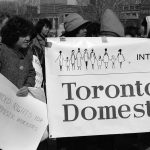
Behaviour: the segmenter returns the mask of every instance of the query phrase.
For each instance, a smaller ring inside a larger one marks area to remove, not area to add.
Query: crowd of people
[[[46,92],[45,81],[46,83],[45,74],[45,66],[44,49],[46,45],[46,39],[49,35],[50,31],[52,28],[52,24],[47,18],[41,19],[35,24],[30,21],[19,16],[10,16],[6,14],[0,15],[0,73],[2,74],[15,85],[19,89],[16,95],[22,97],[27,96],[29,91],[27,87],[33,87],[42,88]],[[67,16],[64,20],[64,27],[65,31],[62,33],[61,37],[100,37],[104,36],[109,37],[137,37],[150,38],[149,17],[145,17],[141,23],[141,27],[131,26],[124,27],[120,20],[112,10],[106,8],[106,10],[101,18],[101,22],[94,22],[89,20],[85,20],[82,16],[76,13],[73,13]],[[116,135],[108,135],[92,136],[82,137],[60,138],[51,141],[48,137],[48,130],[47,128],[37,149],[38,150],[58,149],[59,150],[78,150],[82,149],[91,150],[139,150],[145,150],[150,147],[149,137],[150,137],[149,133]],[[55,147],[52,143],[56,143]],[[49,145],[53,145],[52,147]]]

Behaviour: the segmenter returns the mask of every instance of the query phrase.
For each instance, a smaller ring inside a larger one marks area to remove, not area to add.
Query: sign
[[[47,99],[48,105],[48,113],[50,132],[50,137],[61,137],[84,136],[94,135],[111,134],[133,133],[144,132],[150,132],[150,50],[150,39],[120,38],[105,38],[105,43],[102,37],[93,38],[53,38],[47,39],[49,47],[47,47],[45,52],[46,62]]]
[[[47,120],[47,111],[46,104],[34,98],[30,95],[26,97],[20,97],[16,96],[16,94],[18,90],[15,86],[2,75],[0,73],[0,126],[0,149],[9,150],[36,150],[39,144],[43,134],[46,128],[48,123]]]

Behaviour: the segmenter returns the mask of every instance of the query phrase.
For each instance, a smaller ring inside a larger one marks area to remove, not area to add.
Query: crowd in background
[[[0,73],[4,75],[8,79],[15,85],[18,87],[17,96],[26,96],[28,93],[28,87],[33,87],[42,88],[46,94],[45,81],[45,66],[44,49],[46,45],[46,38],[50,36],[50,31],[52,28],[52,24],[49,20],[45,18],[39,20],[35,25],[30,21],[19,16],[11,16],[7,14],[2,14],[0,17],[0,42],[1,40],[0,49]],[[85,20],[83,17],[76,13],[73,13],[67,16],[64,20],[64,30],[60,36],[63,37],[100,37],[104,36],[109,37],[129,37],[150,38],[149,25],[148,21],[149,17],[145,17],[142,21],[139,27],[134,26],[130,26],[124,27],[120,20],[112,10],[106,8],[106,10],[101,18],[101,22],[93,22],[89,20]],[[79,137],[61,138],[50,140],[48,137],[48,128],[47,128],[42,138],[37,150],[47,150],[51,149],[64,150],[78,150],[82,149],[91,150],[146,150],[150,149],[150,143],[149,141],[150,137],[150,133],[132,134],[106,135]],[[56,147],[54,144],[51,143],[56,143]]]

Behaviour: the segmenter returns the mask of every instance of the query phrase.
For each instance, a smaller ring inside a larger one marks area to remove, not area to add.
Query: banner
[[[48,114],[50,133],[50,137],[61,137],[84,136],[94,135],[111,134],[133,133],[144,132],[150,132],[150,54],[150,39],[126,38],[109,38],[93,37],[91,38],[51,38],[47,39],[48,45],[45,52],[46,62],[47,100],[48,102]]]
[[[16,94],[18,90],[15,86],[2,75],[0,73],[0,126],[0,149],[7,150],[36,150],[39,144],[43,134],[46,128],[48,123],[47,118],[47,111],[46,104],[32,97],[30,94],[26,97],[20,97],[16,96]]]

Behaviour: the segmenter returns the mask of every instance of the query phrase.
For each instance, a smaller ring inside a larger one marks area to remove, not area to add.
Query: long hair
[[[9,47],[13,48],[14,46],[17,42],[19,38],[20,37],[24,37],[29,35],[31,38],[31,39],[35,37],[36,33],[35,35],[35,29],[32,23],[32,22],[29,21],[23,18],[18,16],[13,16],[15,17],[10,18],[3,27],[1,31],[2,43],[6,44]]]
[[[37,33],[40,34],[42,30],[42,28],[46,25],[50,30],[52,28],[52,24],[48,19],[44,18],[45,19],[40,19],[35,26],[36,30]]]

